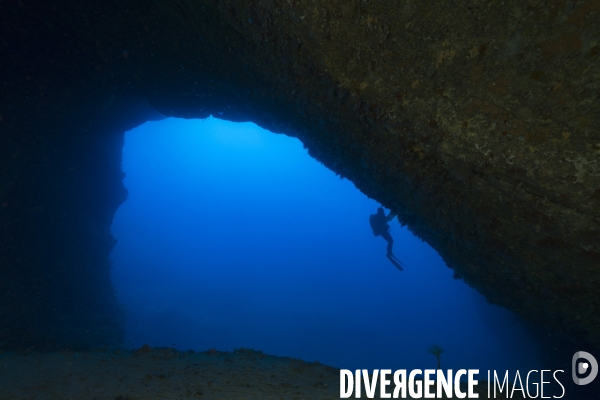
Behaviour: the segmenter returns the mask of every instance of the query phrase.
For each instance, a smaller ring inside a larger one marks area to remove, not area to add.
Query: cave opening
[[[426,351],[435,343],[446,350],[442,358],[444,368],[531,369],[537,366],[536,346],[510,311],[492,305],[461,280],[455,280],[439,255],[395,220],[390,223],[396,255],[404,262],[405,270],[399,271],[385,258],[385,241],[373,236],[367,219],[380,205],[357,190],[350,181],[342,179],[309,156],[299,140],[271,133],[251,123],[235,123],[217,119],[187,120],[172,118],[156,122],[149,122],[126,133],[122,166],[129,195],[114,217],[112,231],[117,243],[112,253],[112,279],[120,302],[126,311],[126,346],[136,348],[146,344],[196,350],[250,348],[274,355],[287,356],[345,368],[421,368],[434,365],[436,359]]]

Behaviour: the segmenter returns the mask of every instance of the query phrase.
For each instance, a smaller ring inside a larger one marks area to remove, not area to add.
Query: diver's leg
[[[387,255],[388,257],[393,256],[392,248],[393,244],[393,239],[388,231],[385,232],[380,235],[387,241],[388,245],[387,246]]]
[[[403,270],[402,266],[401,268],[402,263],[393,253],[392,249],[393,243],[393,238],[392,238],[390,233],[386,231],[386,232],[381,235],[388,243],[387,250],[387,257],[398,269]]]

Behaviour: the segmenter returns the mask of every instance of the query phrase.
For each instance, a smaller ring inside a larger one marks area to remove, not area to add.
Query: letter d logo
[[[593,355],[584,351],[578,351],[573,355],[572,362],[572,377],[575,384],[580,385],[586,385],[590,383],[594,380],[598,373],[598,364],[596,360]],[[583,374],[587,372],[591,366],[591,370],[589,374],[586,378],[578,378],[577,374]],[[584,358],[587,362],[583,362],[576,365],[579,358]]]

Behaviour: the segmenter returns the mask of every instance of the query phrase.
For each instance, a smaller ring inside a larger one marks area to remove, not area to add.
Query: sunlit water
[[[250,123],[237,124],[210,118],[206,120],[169,119],[145,124],[126,134],[123,159],[128,200],[118,209],[111,229],[118,242],[112,254],[114,285],[127,313],[127,344],[135,348],[147,343],[153,346],[173,346],[182,350],[253,348],[272,355],[290,356],[343,368],[436,368],[436,358],[426,351],[435,343],[445,349],[440,361],[443,368],[514,370],[539,369],[536,346],[509,311],[488,304],[483,297],[453,276],[435,250],[394,221],[390,222],[395,254],[406,264],[402,273],[385,258],[385,240],[373,235],[367,219],[380,205],[310,157],[299,140],[268,132]]]

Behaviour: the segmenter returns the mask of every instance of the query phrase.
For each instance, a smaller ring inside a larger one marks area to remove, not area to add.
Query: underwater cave
[[[117,242],[111,257],[113,281],[120,304],[126,309],[126,346],[135,349],[145,344],[203,351],[212,348],[223,352],[247,347],[271,354],[353,369],[381,365],[414,368],[436,362],[426,349],[438,342],[445,350],[444,359],[445,368],[458,369],[462,364],[481,369],[535,369],[539,364],[536,345],[511,312],[489,304],[485,298],[459,280],[455,280],[439,255],[396,221],[390,222],[396,253],[404,265],[404,271],[397,270],[385,257],[385,242],[373,235],[367,219],[379,205],[310,157],[298,140],[268,132],[251,123],[238,124],[212,118],[200,121],[171,119],[145,124],[126,133],[123,154],[124,184],[130,195],[116,213],[111,231]]]
[[[142,383],[180,397],[230,397],[240,395],[227,383],[226,365],[234,365],[253,375],[254,388],[238,375],[230,378],[246,390],[247,398],[267,393],[289,398],[294,390],[300,397],[339,397],[339,370],[348,362],[353,368],[415,368],[422,359],[435,360],[420,343],[444,345],[444,338],[422,333],[414,344],[399,344],[381,359],[343,354],[327,341],[337,342],[339,326],[303,323],[300,331],[274,332],[263,341],[226,341],[231,327],[215,331],[213,346],[193,335],[179,336],[175,343],[162,342],[147,332],[133,331],[133,304],[127,304],[123,283],[143,285],[160,277],[173,294],[176,266],[161,272],[147,266],[168,266],[176,258],[151,256],[146,266],[159,275],[141,275],[145,266],[116,258],[131,232],[115,241],[121,207],[128,208],[123,169],[125,133],[150,121],[177,121],[165,117],[213,121],[210,115],[231,123],[256,124],[274,138],[298,140],[312,162],[337,183],[324,183],[323,190],[346,184],[363,205],[353,211],[332,195],[315,196],[304,214],[274,206],[280,223],[297,217],[302,227],[289,235],[307,232],[314,212],[330,210],[338,222],[320,226],[331,235],[315,244],[319,253],[344,248],[321,265],[305,260],[302,267],[291,262],[270,267],[271,277],[248,275],[253,268],[236,269],[230,283],[238,289],[233,295],[224,276],[217,277],[224,290],[213,293],[223,306],[258,307],[262,294],[251,297],[242,276],[256,283],[261,278],[281,290],[288,277],[298,287],[312,288],[309,294],[289,288],[282,293],[297,304],[314,301],[311,310],[334,306],[340,299],[315,296],[332,292],[336,279],[348,282],[359,274],[367,289],[355,286],[342,293],[372,305],[377,287],[385,288],[386,308],[402,300],[402,310],[408,310],[409,294],[415,322],[442,300],[444,291],[457,290],[472,294],[470,299],[450,294],[444,304],[478,308],[462,324],[446,325],[447,338],[476,334],[480,321],[503,332],[496,339],[519,345],[506,352],[506,345],[494,345],[497,361],[483,362],[481,368],[516,368],[509,360],[517,352],[526,368],[539,361],[540,369],[564,370],[565,398],[597,399],[599,380],[581,386],[571,377],[571,357],[578,351],[600,356],[600,7],[596,1],[435,1],[358,0],[329,2],[282,0],[56,1],[42,5],[38,1],[0,2],[0,398],[29,398],[39,393],[39,385],[71,379],[80,383],[70,395],[105,390],[106,398],[143,398],[139,387],[125,387],[120,382],[137,375],[120,373],[119,368],[138,371]],[[397,256],[407,258],[405,271],[398,271],[383,256],[384,240],[374,238],[365,219],[380,204],[398,216],[391,222]],[[353,322],[365,340],[384,343],[402,319],[377,323]],[[450,343],[441,361],[469,369],[478,359],[454,358]],[[109,385],[99,380],[93,365],[115,362]],[[281,338],[312,335],[321,339],[285,348]],[[377,248],[377,266],[357,254],[366,242]],[[396,350],[416,365],[385,366]],[[196,382],[186,392],[169,385],[171,377]],[[363,236],[358,246],[345,244],[354,223]],[[195,241],[174,231],[164,242]],[[179,312],[179,321],[157,321],[163,327],[190,322]],[[51,397],[65,398],[64,388],[50,385]],[[439,258],[434,262],[421,262],[418,250]],[[204,275],[200,294],[208,296],[212,287]],[[522,322],[510,328],[499,321],[511,316]],[[283,372],[276,385],[259,377]],[[254,315],[248,308],[233,308],[248,321]],[[195,311],[209,313],[208,303],[196,302]],[[144,339],[169,348],[139,347]],[[282,257],[293,249],[283,245],[273,251]],[[147,226],[139,238],[161,233]],[[519,346],[534,341],[536,348],[520,352]],[[141,297],[141,308],[159,300]],[[129,278],[118,265],[133,265]],[[250,324],[274,317],[265,312]],[[38,386],[23,385],[24,379],[37,379]],[[312,326],[327,326],[323,332],[309,332]],[[307,275],[306,264],[322,267]],[[75,377],[73,364],[88,375]],[[291,160],[277,152],[282,166]],[[342,225],[344,235],[328,230]],[[208,352],[185,352],[182,346]],[[286,317],[297,324],[304,316]]]

